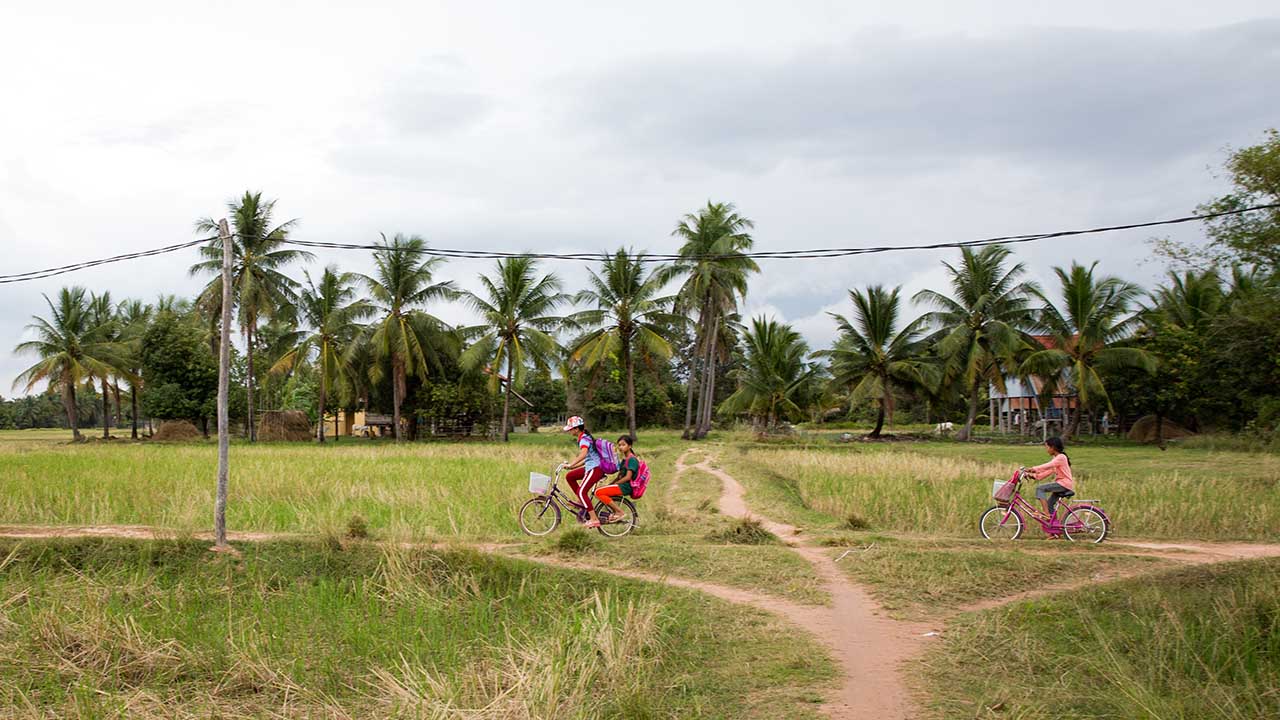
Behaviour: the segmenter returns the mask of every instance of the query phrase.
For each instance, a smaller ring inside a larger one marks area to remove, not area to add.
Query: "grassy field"
[[[945,633],[944,642],[920,664],[931,695],[931,716],[940,720],[955,718],[1047,719],[1092,718],[1187,720],[1260,720],[1280,715],[1280,559],[1172,570],[1152,579],[1128,581],[978,614]]]
[[[761,447],[735,443],[722,454],[723,463],[748,486],[749,501],[762,512],[808,527],[830,529],[852,524],[882,531],[973,536],[980,511],[989,506],[992,479],[1008,477],[1016,466],[1041,463],[1046,457],[1041,446],[971,445],[948,442]],[[1274,540],[1280,538],[1280,456],[1177,448],[1164,452],[1152,447],[1110,445],[1069,448],[1081,497],[1100,498],[1115,522],[1118,537]]]
[[[770,618],[693,593],[459,551],[441,552],[359,544],[346,547],[318,542],[278,542],[243,545],[243,558],[212,557],[203,542],[92,540],[0,542],[0,627],[0,703],[7,717],[352,717],[495,718],[812,717],[812,703],[833,673],[821,653]]]

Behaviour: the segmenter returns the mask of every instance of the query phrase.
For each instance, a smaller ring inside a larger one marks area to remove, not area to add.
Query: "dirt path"
[[[831,718],[870,718],[895,720],[915,716],[915,708],[900,672],[900,665],[923,646],[928,626],[892,620],[863,589],[848,578],[824,549],[803,545],[805,538],[796,527],[751,513],[745,501],[745,490],[735,478],[710,464],[709,458],[690,466],[677,462],[678,473],[689,467],[711,474],[720,481],[722,488],[719,504],[720,514],[738,518],[754,518],[809,562],[832,601],[829,607],[803,608],[804,612],[781,612],[784,617],[812,634],[829,649],[840,667],[842,682],[836,696],[824,709]]]

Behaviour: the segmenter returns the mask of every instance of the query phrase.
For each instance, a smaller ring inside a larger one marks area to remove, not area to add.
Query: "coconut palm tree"
[[[977,415],[983,384],[990,383],[1003,390],[1005,377],[1015,366],[1015,355],[1027,346],[1022,332],[1033,325],[1034,320],[1029,298],[1034,284],[1020,280],[1026,268],[1020,263],[1005,267],[1010,251],[1003,246],[993,245],[977,249],[963,248],[959,266],[943,263],[949,272],[953,298],[931,290],[921,290],[913,299],[938,309],[923,316],[937,329],[932,339],[937,342],[939,355],[944,359],[948,375],[961,381],[968,396],[968,410],[965,424],[956,437],[961,440],[970,440]]]
[[[688,389],[684,438],[704,438],[711,426],[720,331],[726,316],[736,311],[739,300],[745,296],[749,274],[760,271],[756,262],[744,254],[752,248],[753,240],[748,231],[754,226],[752,220],[738,214],[732,203],[709,203],[705,207],[683,217],[672,234],[684,240],[677,260],[662,274],[664,279],[685,278],[677,294],[677,312],[686,315],[698,314],[695,368],[701,367],[696,423],[694,417],[694,384],[691,377]]]
[[[77,385],[110,375],[116,347],[103,335],[108,329],[94,322],[85,288],[71,287],[59,291],[56,304],[44,295],[50,311],[49,320],[35,315],[26,330],[35,333],[36,339],[21,343],[15,347],[15,353],[38,355],[39,361],[19,375],[14,384],[15,388],[22,385],[27,393],[39,382],[57,383],[61,388],[63,404],[74,439],[80,441],[83,437],[79,430],[76,391]]]
[[[131,405],[131,438],[138,439],[138,392],[141,386],[142,365],[141,340],[151,322],[154,311],[152,306],[135,299],[121,301],[117,309],[117,316],[121,325],[120,336],[120,352],[122,377],[128,385]]]
[[[1115,346],[1130,338],[1137,326],[1138,316],[1131,311],[1142,292],[1138,286],[1111,276],[1095,277],[1096,261],[1088,268],[1073,262],[1070,269],[1054,268],[1060,284],[1062,304],[1061,310],[1037,287],[1030,291],[1041,304],[1037,316],[1038,329],[1049,334],[1053,346],[1032,353],[1022,363],[1019,374],[1040,376],[1045,381],[1044,395],[1051,395],[1064,380],[1076,391],[1080,406],[1072,416],[1066,435],[1074,436],[1078,430],[1083,409],[1111,404],[1099,372],[1138,367],[1149,372],[1155,372],[1155,360],[1142,348]]]
[[[624,370],[628,429],[632,437],[636,437],[635,356],[638,352],[643,360],[669,360],[673,349],[665,334],[669,327],[683,323],[685,318],[670,311],[673,298],[659,296],[665,284],[662,269],[646,273],[644,254],[636,255],[620,248],[613,256],[605,258],[600,273],[590,272],[589,287],[576,295],[575,302],[595,306],[574,316],[572,321],[579,326],[595,328],[574,342],[573,357],[594,368],[607,359],[616,358]]]
[[[347,352],[361,331],[360,321],[372,315],[374,311],[373,306],[365,299],[357,299],[354,284],[357,277],[354,273],[340,273],[336,266],[330,265],[325,268],[317,283],[304,271],[305,284],[297,305],[298,317],[307,327],[299,342],[273,365],[271,373],[289,372],[302,363],[309,362],[314,354],[320,381],[318,404],[317,442],[325,442],[325,423],[326,401],[331,391],[348,383]]]
[[[747,412],[757,419],[764,418],[768,430],[775,428],[780,417],[794,417],[802,411],[793,399],[815,371],[806,361],[810,351],[800,335],[789,325],[757,316],[744,335],[743,366],[732,374],[739,386],[721,405],[722,412],[731,413]]]
[[[1159,287],[1150,294],[1151,305],[1144,313],[1148,319],[1161,321],[1185,329],[1201,329],[1224,309],[1227,299],[1220,276],[1213,270],[1199,271],[1192,269],[1182,273],[1170,272],[1168,276],[1168,285]]]
[[[455,297],[456,293],[452,282],[433,282],[436,271],[443,260],[437,257],[425,258],[426,243],[421,237],[396,234],[390,241],[383,233],[381,247],[373,252],[375,271],[372,276],[359,276],[367,286],[372,298],[371,313],[381,318],[369,327],[365,341],[372,349],[374,358],[390,362],[392,377],[393,413],[396,441],[403,441],[400,417],[409,374],[425,378],[429,365],[440,366],[439,353],[446,351],[450,336],[447,326],[421,308],[433,301]],[[381,381],[383,364],[379,362],[370,365],[370,379],[374,384]]]
[[[106,364],[102,373],[97,376],[101,389],[102,437],[109,440],[111,419],[110,408],[111,391],[110,382],[121,374],[120,368],[123,363],[119,341],[120,331],[120,324],[117,319],[116,310],[109,291],[105,291],[100,294],[91,293],[89,301],[89,320],[96,328],[96,334],[105,343],[104,358]]]
[[[243,196],[227,203],[233,229],[231,282],[233,299],[238,309],[238,318],[246,345],[248,369],[246,378],[247,412],[247,434],[251,441],[256,439],[254,396],[255,378],[255,338],[260,320],[272,318],[295,302],[297,283],[283,272],[287,266],[298,261],[310,261],[314,257],[311,253],[286,247],[285,242],[297,219],[273,225],[274,200],[264,202],[261,192],[246,191]],[[191,275],[215,275],[202,293],[200,303],[209,318],[220,317],[222,252],[222,242],[216,238],[199,249],[204,260],[190,267]],[[196,222],[196,232],[216,234],[218,227],[216,218],[202,218]]]
[[[460,356],[463,369],[477,370],[488,366],[493,387],[498,388],[502,366],[506,367],[502,425],[503,442],[509,440],[510,401],[513,388],[522,383],[525,367],[531,364],[542,370],[557,361],[560,349],[552,334],[567,324],[565,318],[555,315],[555,310],[571,299],[562,290],[561,281],[553,274],[538,276],[537,262],[529,258],[517,257],[498,261],[493,276],[481,275],[482,294],[464,291],[462,297],[482,318],[481,324],[462,329],[462,335],[474,343]]]
[[[836,313],[829,313],[836,320],[841,334],[832,349],[816,354],[831,359],[832,383],[839,387],[851,388],[850,402],[855,405],[872,398],[878,405],[876,425],[869,437],[879,438],[886,418],[892,426],[894,404],[893,391],[895,386],[914,387],[924,384],[928,366],[922,361],[927,320],[921,317],[899,329],[898,322],[900,311],[900,286],[887,291],[882,285],[873,285],[865,291],[855,289],[848,292],[855,309],[853,321]]]

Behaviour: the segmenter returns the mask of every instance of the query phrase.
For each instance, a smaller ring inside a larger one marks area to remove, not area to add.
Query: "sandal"
[[[601,526],[601,522],[597,520],[591,520],[583,524],[583,528],[590,529],[598,528]]]

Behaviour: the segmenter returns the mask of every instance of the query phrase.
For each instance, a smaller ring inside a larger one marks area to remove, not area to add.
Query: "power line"
[[[154,249],[126,254],[47,269],[9,275],[0,275],[0,284],[14,283],[42,279],[76,271],[108,264],[165,254],[206,243],[217,238],[213,237],[193,240]]]
[[[821,248],[802,250],[756,251],[728,254],[712,254],[693,256],[684,256],[677,254],[646,254],[635,259],[646,262],[668,262],[676,260],[715,260],[741,258],[760,259],[825,259],[903,251],[962,248],[1001,244],[1015,244],[1042,240],[1180,224],[1206,220],[1261,210],[1280,209],[1280,202],[1212,213],[1191,215],[1163,220],[1093,228],[1032,234],[999,236],[973,240],[913,245]],[[598,252],[546,253],[532,252],[508,252],[425,247],[410,252],[436,257],[460,259],[503,259],[518,258],[596,262],[608,257],[612,253]],[[286,243],[306,247],[327,249],[386,250],[385,245],[310,241],[287,239]]]
[[[999,236],[972,240],[912,245],[820,248],[801,250],[755,251],[730,254],[683,256],[676,254],[648,254],[635,259],[647,262],[666,262],[681,260],[750,258],[755,259],[827,259],[893,252],[981,247],[987,245],[1024,243],[1042,240],[1172,225],[1194,222],[1264,210],[1279,210],[1280,202],[1218,212],[1192,215],[1157,221],[1043,233]],[[24,273],[0,275],[0,285],[37,280],[98,266],[170,253],[214,241],[217,237],[208,237],[148,250]],[[501,259],[522,258],[546,260],[597,262],[612,255],[606,252],[539,253],[455,249],[426,247],[411,252],[430,256],[457,259]],[[377,251],[387,249],[384,245],[295,240],[286,238],[286,243],[312,248]]]

